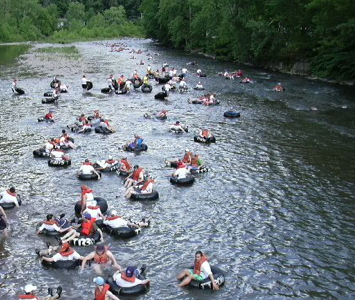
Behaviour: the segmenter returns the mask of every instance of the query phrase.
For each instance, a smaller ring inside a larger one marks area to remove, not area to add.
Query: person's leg
[[[192,279],[193,281],[193,275],[189,274],[191,275],[186,276],[180,283],[179,285],[180,287],[188,285],[191,281]]]
[[[62,243],[67,243],[75,239],[75,238],[80,236],[80,233],[78,232],[74,232],[74,234],[73,234],[67,238],[66,239],[62,239]]]
[[[190,275],[190,271],[188,269],[184,269],[177,277],[177,279],[182,279],[186,276]]]

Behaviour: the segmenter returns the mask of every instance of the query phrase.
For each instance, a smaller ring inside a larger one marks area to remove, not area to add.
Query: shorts
[[[201,275],[199,275],[195,274],[193,270],[189,270],[190,274],[193,275],[193,279],[197,281],[201,281],[205,279],[206,278]]]

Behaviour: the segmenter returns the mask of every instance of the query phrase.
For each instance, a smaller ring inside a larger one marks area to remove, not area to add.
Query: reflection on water
[[[28,45],[21,44],[19,45],[0,45],[0,65],[7,65],[11,64],[15,61],[17,57],[23,54],[28,50],[30,46]]]
[[[45,247],[45,241],[54,239],[35,236],[35,226],[49,212],[70,214],[80,194],[80,183],[74,175],[83,159],[100,160],[111,154],[116,158],[127,156],[134,163],[144,167],[160,181],[157,187],[161,195],[159,201],[150,203],[131,202],[123,198],[123,179],[113,174],[104,174],[100,181],[89,183],[97,195],[103,197],[124,216],[137,220],[144,216],[152,218],[152,226],[133,239],[124,242],[105,236],[107,242],[122,265],[148,263],[148,276],[152,281],[151,291],[138,299],[301,299],[352,299],[354,295],[354,225],[355,135],[353,89],[245,67],[243,72],[256,80],[256,84],[242,85],[237,81],[226,80],[216,74],[226,69],[233,70],[241,67],[158,48],[144,40],[126,39],[125,43],[131,48],[158,52],[149,63],[157,70],[165,61],[179,70],[194,59],[208,78],[196,78],[193,67],[189,66],[188,85],[193,86],[201,80],[207,92],[215,92],[222,104],[212,107],[188,104],[187,100],[201,96],[202,92],[192,91],[186,94],[172,93],[165,103],[152,99],[162,86],[155,86],[152,95],[134,91],[129,95],[104,95],[100,93],[109,74],[131,74],[135,68],[143,75],[147,64],[147,51],[130,60],[132,54],[112,52],[101,43],[76,43],[82,59],[78,61],[29,53],[19,66],[9,65],[0,74],[1,127],[0,186],[15,185],[24,197],[24,205],[17,211],[10,211],[11,232],[0,258],[2,282],[6,279],[6,284],[0,291],[0,299],[13,299],[29,279],[37,286],[62,285],[64,289],[63,300],[93,296],[92,272],[85,270],[79,279],[78,271],[43,270],[33,249]],[[32,151],[40,146],[46,138],[56,136],[79,115],[99,108],[118,130],[114,135],[104,136],[93,133],[73,136],[80,149],[70,152],[74,164],[66,169],[49,168],[45,160],[33,158]],[[226,271],[226,284],[219,292],[179,289],[175,277],[181,269],[192,264],[194,252],[200,249],[206,252],[211,262]],[[164,158],[180,157],[186,148],[200,154],[211,171],[198,175],[195,184],[188,188],[179,188],[170,184],[167,177],[172,171],[162,166]],[[69,94],[63,94],[57,105],[41,105],[41,97],[54,75],[58,75],[63,83],[70,85]],[[144,136],[150,150],[140,155],[122,152],[119,148],[133,137],[134,132]],[[195,131],[203,127],[211,128],[217,137],[217,144],[207,145],[192,142]],[[8,88],[11,84],[11,73],[32,74],[20,79],[27,96],[12,97]],[[168,126],[177,120],[189,126],[189,133],[181,136],[169,133]],[[143,119],[144,114],[162,110],[169,110],[169,119],[165,122]],[[94,82],[94,88],[90,94],[81,94],[81,77],[84,73]],[[54,109],[57,120],[55,124],[36,123],[37,118],[44,115],[50,108]],[[225,119],[222,113],[232,107],[241,111],[241,118],[236,120]],[[270,91],[277,82],[282,82],[287,92],[277,93]],[[76,248],[83,256],[93,249]],[[145,66],[136,65],[141,59],[146,62]],[[311,112],[309,107],[318,107],[318,112]]]

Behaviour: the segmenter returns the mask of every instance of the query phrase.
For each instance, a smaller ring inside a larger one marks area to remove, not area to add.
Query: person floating
[[[282,87],[281,83],[278,83],[273,89],[273,91],[281,92],[286,90]]]
[[[109,291],[110,287],[109,285],[105,283],[105,280],[101,277],[97,277],[92,281],[96,284],[95,293],[95,300],[106,300],[111,299],[116,300],[120,300],[120,299]]]
[[[194,269],[186,269],[181,272],[176,279],[181,280],[179,287],[182,287],[188,285],[192,280],[201,281],[209,277],[212,283],[213,290],[219,290],[219,287],[215,281],[214,278],[210,265],[207,258],[201,251],[196,251],[195,256]]]
[[[80,255],[80,254],[70,247],[69,243],[65,242],[67,243],[63,243],[58,253],[51,257],[42,256],[41,258],[42,262],[43,260],[49,262],[65,261],[72,260],[82,260],[85,258],[84,257]]]
[[[85,159],[85,160],[82,164],[78,172],[78,174],[86,175],[95,174],[96,174],[99,180],[101,177],[99,173],[97,172],[93,166],[93,164],[88,160],[90,159]]]
[[[18,199],[18,196],[14,187],[9,188],[11,189],[6,190],[1,193],[0,194],[0,203],[14,203],[15,206],[18,207],[20,206]]]
[[[138,165],[135,165],[133,169],[133,172],[128,176],[126,178],[124,183],[124,187],[128,188],[132,186],[132,185],[134,186],[144,182],[144,169],[139,167]]]
[[[32,285],[33,284],[27,284],[24,288],[24,294],[20,295],[19,294],[19,299],[23,299],[46,300],[53,300],[58,299],[61,297],[62,291],[62,287],[60,286],[57,287],[57,290],[55,294],[53,296],[53,290],[52,288],[48,288],[48,294],[46,297],[42,298],[36,296],[37,287]]]
[[[83,271],[88,261],[93,260],[93,262],[92,266],[97,275],[103,275],[103,269],[108,267],[112,265],[116,270],[123,271],[123,269],[117,262],[114,256],[110,250],[108,250],[108,247],[102,244],[100,244],[95,247],[95,251],[92,252],[86,256],[85,257],[82,261],[81,268]]]
[[[139,285],[145,285],[150,284],[150,280],[146,279],[140,280],[142,279],[137,278],[140,274],[144,273],[145,269],[145,265],[144,264],[140,270],[133,266],[128,266],[124,272],[120,272],[118,271],[114,274],[113,275],[113,279],[117,285],[123,288],[127,288],[132,287]]]
[[[53,214],[48,214],[46,217],[46,219],[37,230],[37,234],[40,234],[45,230],[52,232],[56,232],[54,231],[61,233],[66,232],[71,229],[71,226],[63,228],[61,228],[57,221],[55,219]]]

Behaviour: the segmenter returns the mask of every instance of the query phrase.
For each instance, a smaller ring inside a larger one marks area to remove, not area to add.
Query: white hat
[[[115,210],[112,210],[111,212],[111,216],[117,216],[118,214],[119,213]]]
[[[189,149],[185,149],[185,152],[189,152],[190,150]]]
[[[37,290],[37,287],[32,285],[33,284],[30,284],[26,285],[24,289],[26,293],[29,293],[33,291]]]
[[[109,156],[108,159],[111,160],[114,158],[111,156]]]

